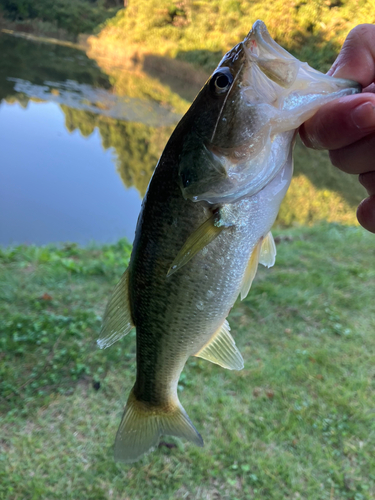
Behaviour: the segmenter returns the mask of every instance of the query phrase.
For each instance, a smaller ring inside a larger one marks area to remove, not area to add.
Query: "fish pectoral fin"
[[[240,293],[241,297],[241,300],[244,300],[248,294],[257,271],[259,260],[261,247],[262,247],[263,238],[261,238],[256,245],[253,250],[246,268],[243,279]]]
[[[207,220],[195,231],[190,235],[172,263],[168,271],[167,276],[168,278],[170,276],[186,264],[201,250],[210,243],[228,226],[215,224],[217,217],[215,213]]]
[[[153,406],[149,406],[142,402],[137,400],[132,389],[115,439],[114,454],[115,460],[127,463],[131,463],[136,461],[144,454],[149,452],[158,445],[160,436],[163,435],[170,435],[186,439],[191,442],[202,448],[204,441],[190,420],[186,412],[178,400],[166,409]]]
[[[129,298],[129,291],[128,268],[122,276],[119,282],[116,286],[108,303],[105,310],[101,331],[97,343],[101,349],[108,347],[130,332],[134,326],[131,316]]]
[[[209,341],[195,356],[200,357],[223,367],[224,368],[232,370],[241,370],[244,366],[244,362],[241,354],[235,344],[235,342],[230,333],[230,327],[226,319],[220,328]]]
[[[263,240],[260,250],[259,263],[268,268],[273,266],[275,264],[276,254],[276,246],[271,232],[269,232]]]

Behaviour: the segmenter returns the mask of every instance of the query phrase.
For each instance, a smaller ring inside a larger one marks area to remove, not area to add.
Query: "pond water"
[[[95,131],[85,139],[78,130],[69,133],[65,126],[65,117],[59,106],[53,103],[37,103],[30,101],[24,110],[18,103],[12,104],[2,103],[0,110],[0,131],[2,156],[0,210],[1,243],[31,243],[42,244],[50,242],[71,241],[86,243],[90,241],[114,241],[124,235],[131,241],[142,198],[134,187],[126,190],[114,167],[113,152],[103,150],[99,133]]]
[[[114,242],[123,236],[132,241],[143,194],[166,137],[181,116],[170,106],[162,105],[156,101],[116,94],[108,76],[81,51],[56,45],[37,43],[7,35],[0,35],[0,144],[1,148],[0,169],[0,244],[5,245],[73,241],[83,245],[92,242]],[[158,139],[150,152],[150,140],[156,136]],[[139,169],[140,158],[145,164]]]
[[[0,41],[0,245],[28,243],[43,244],[70,241],[85,244],[90,242],[109,243],[125,237],[132,242],[142,198],[158,159],[174,127],[200,87],[156,70],[163,64],[129,70],[111,67],[107,60],[97,63],[78,50],[53,44],[39,43],[3,34]],[[354,176],[349,176],[332,167],[325,153],[303,149],[298,143],[295,153],[295,176],[280,211],[278,222],[284,225],[312,223],[322,219],[353,224],[355,220],[355,208],[366,193]]]

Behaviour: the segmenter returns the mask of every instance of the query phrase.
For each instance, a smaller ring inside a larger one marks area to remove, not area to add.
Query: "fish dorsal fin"
[[[200,357],[230,370],[241,370],[244,366],[243,358],[236,346],[234,340],[230,334],[230,326],[226,320],[210,340],[195,356]]]
[[[269,232],[263,240],[260,251],[259,262],[267,268],[271,267],[275,264],[276,254],[276,246],[271,232]]]
[[[119,282],[116,286],[108,303],[104,315],[100,335],[97,341],[98,346],[102,349],[108,347],[130,332],[134,326],[131,318],[128,287],[129,287],[128,272],[128,268],[122,276]]]
[[[168,278],[170,276],[186,264],[201,250],[216,238],[226,226],[222,225],[216,225],[215,223],[217,219],[215,213],[207,220],[195,231],[190,235],[172,263],[168,271],[167,276]]]
[[[253,250],[251,255],[246,269],[244,275],[240,292],[241,296],[241,300],[244,300],[248,294],[257,271],[260,253],[260,251],[262,246],[263,238],[261,238],[256,245]]]

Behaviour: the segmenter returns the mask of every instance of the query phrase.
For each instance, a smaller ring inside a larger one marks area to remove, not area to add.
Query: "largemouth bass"
[[[137,371],[135,384],[128,399],[115,441],[115,459],[125,462],[133,462],[157,445],[161,434],[185,438],[199,446],[204,442],[178,400],[177,387],[180,374],[189,356],[198,356],[229,369],[240,370],[243,366],[243,359],[234,342],[226,318],[238,295],[243,299],[248,293],[259,262],[269,267],[274,264],[276,251],[270,231],[292,177],[292,151],[296,129],[322,105],[336,98],[360,91],[357,83],[324,75],[299,61],[277,44],[270,36],[263,22],[257,21],[246,38],[226,54],[172,134],[160,159],[149,185],[139,218],[129,266],[115,289],[107,307],[98,344],[106,348],[136,326],[137,350]]]

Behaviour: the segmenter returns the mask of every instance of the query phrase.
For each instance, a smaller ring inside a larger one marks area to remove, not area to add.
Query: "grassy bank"
[[[233,334],[245,360],[245,369],[240,372],[229,372],[198,358],[189,360],[181,378],[179,388],[181,400],[205,440],[205,448],[199,449],[170,438],[157,450],[134,465],[115,464],[112,459],[113,440],[127,394],[134,381],[135,359],[135,339],[133,333],[103,352],[94,348],[102,312],[111,289],[126,266],[130,248],[125,242],[106,247],[81,249],[72,244],[57,248],[20,247],[1,252],[0,277],[1,356],[0,375],[1,434],[0,443],[0,498],[8,500],[19,498],[78,499],[240,499],[369,500],[375,497],[375,431],[374,406],[375,304],[374,236],[359,228],[326,225],[277,231],[278,254],[276,266],[270,270],[260,269],[248,299],[236,304],[229,317]]]

